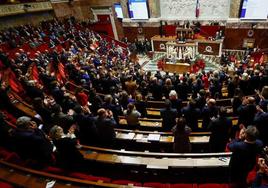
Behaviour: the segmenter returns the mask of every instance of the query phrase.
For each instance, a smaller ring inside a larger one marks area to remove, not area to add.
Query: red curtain
[[[220,26],[201,26],[200,33],[202,36],[208,37],[211,36],[213,37],[217,34],[215,33],[221,29]]]

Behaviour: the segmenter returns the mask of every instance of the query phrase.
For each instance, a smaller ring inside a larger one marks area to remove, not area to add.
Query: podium
[[[176,64],[169,63],[165,63],[163,67],[163,70],[168,72],[180,74],[188,72],[190,72],[191,68],[191,65],[187,63],[174,63]]]

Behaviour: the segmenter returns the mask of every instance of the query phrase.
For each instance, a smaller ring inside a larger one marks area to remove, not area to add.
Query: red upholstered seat
[[[111,182],[114,184],[126,185],[131,184],[135,186],[142,186],[142,184],[138,182],[131,181],[127,180],[116,180]]]
[[[212,184],[200,184],[199,183],[198,188],[229,188],[229,185],[227,184],[214,184],[210,183]]]
[[[1,147],[0,150],[0,158],[3,158],[4,159],[8,157],[8,156],[12,153],[8,151]]]
[[[254,169],[249,172],[247,178],[247,184],[252,184],[255,179],[257,173],[255,172],[257,171],[255,166]]]
[[[110,183],[111,181],[111,179],[109,178],[104,177],[94,176],[89,175],[89,178],[88,176],[87,180],[92,181],[102,181],[106,183]]]
[[[7,183],[1,182],[0,183],[0,187],[3,188],[13,188],[15,187]]]
[[[143,186],[146,187],[161,188],[169,188],[170,186],[170,184],[166,184],[154,182],[146,182],[148,183],[144,183]]]
[[[77,172],[73,172],[67,175],[70,177],[81,179],[88,179],[89,177],[89,175],[83,173]]]
[[[22,164],[22,161],[18,155],[19,154],[17,154],[13,152],[11,153],[3,159],[5,160],[5,161],[17,164]]]
[[[197,185],[195,184],[172,184],[171,183],[170,188],[197,188]]]

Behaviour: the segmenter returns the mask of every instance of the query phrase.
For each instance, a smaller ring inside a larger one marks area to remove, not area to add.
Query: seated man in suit
[[[178,113],[176,109],[170,107],[172,106],[171,101],[167,99],[166,101],[165,99],[165,108],[160,110],[161,118],[163,119],[162,123],[163,129],[167,131],[171,131],[172,127],[176,125],[176,118],[178,115]]]
[[[18,118],[16,123],[17,127],[12,133],[11,137],[13,150],[18,153],[21,158],[24,159],[31,159],[38,162],[42,164],[46,164],[52,161],[52,156],[53,146],[50,141],[44,133],[44,132],[37,128],[37,126],[35,122],[31,120],[31,118],[25,116],[21,116],[23,117]]]
[[[98,114],[96,118],[95,116],[95,122],[94,120],[97,129],[98,139],[98,143],[102,146],[111,146],[113,143],[116,135],[115,134],[114,127],[116,126],[116,122],[113,117],[113,113],[109,110],[104,110],[106,109],[102,108],[98,110],[97,114]]]

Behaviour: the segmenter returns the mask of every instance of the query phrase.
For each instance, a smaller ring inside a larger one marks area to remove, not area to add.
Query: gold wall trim
[[[1,5],[0,8],[0,17],[12,15],[21,14],[32,12],[37,12],[42,11],[53,10],[51,3],[48,1],[46,2],[42,2],[30,3],[26,3],[11,5]]]

